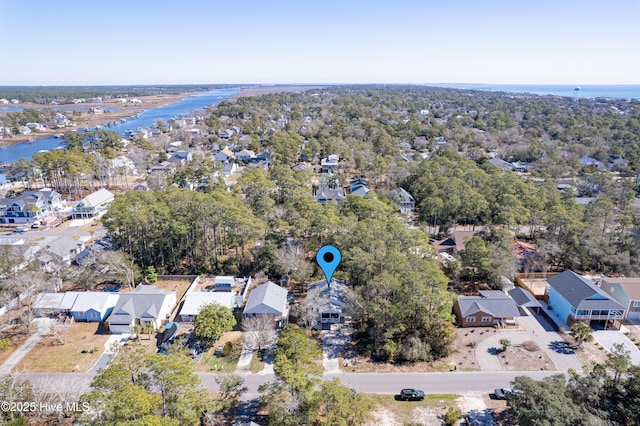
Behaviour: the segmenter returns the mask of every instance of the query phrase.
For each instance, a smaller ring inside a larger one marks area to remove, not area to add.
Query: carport
[[[531,309],[535,309],[539,315],[541,306],[539,301],[528,291],[520,287],[516,287],[508,292],[509,296],[515,301],[519,308],[525,307]]]

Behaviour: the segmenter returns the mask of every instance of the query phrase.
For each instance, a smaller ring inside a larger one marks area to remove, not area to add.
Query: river
[[[104,126],[106,130],[116,131],[124,135],[127,131],[142,128],[149,128],[158,118],[168,122],[172,118],[188,114],[195,110],[202,110],[208,106],[214,105],[233,96],[240,89],[234,88],[214,90],[190,96],[172,104],[145,110],[136,117],[128,119],[124,122],[110,127]],[[37,139],[32,142],[21,143],[8,146],[0,147],[0,162],[11,163],[17,161],[21,158],[31,159],[33,155],[42,150],[51,150],[60,147],[61,140],[51,136]],[[6,180],[4,176],[0,174],[0,184]]]

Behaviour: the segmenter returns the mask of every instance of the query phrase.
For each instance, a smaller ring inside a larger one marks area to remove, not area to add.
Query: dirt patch
[[[14,326],[16,327],[11,327],[4,330],[0,334],[0,339],[8,339],[10,345],[8,349],[4,351],[0,352],[0,366],[16,351],[16,349],[20,346],[30,337],[27,333],[26,327],[22,326]]]
[[[599,364],[604,364],[607,360],[608,351],[594,340],[590,342],[585,342],[581,348],[575,348],[575,354],[578,358],[582,364],[585,371],[590,371],[594,365]]]
[[[427,395],[423,401],[400,401],[395,399],[396,395],[369,394],[365,394],[377,408],[372,413],[372,417],[365,426],[396,425],[412,424],[419,425],[436,425],[443,424],[443,419],[449,407],[456,408],[458,395],[443,394],[441,395]]]
[[[504,370],[509,371],[526,371],[549,370],[556,370],[554,363],[544,351],[533,341],[529,341],[519,345],[515,345],[509,346],[506,350],[502,350],[497,356]]]
[[[97,323],[78,323],[71,324],[64,345],[55,337],[51,335],[44,337],[20,362],[13,370],[20,372],[85,372],[92,368],[95,363],[104,351],[104,344],[111,334],[96,334],[98,327]]]
[[[189,286],[193,280],[158,280],[154,285],[158,289],[173,291],[176,291],[176,299],[179,303]]]

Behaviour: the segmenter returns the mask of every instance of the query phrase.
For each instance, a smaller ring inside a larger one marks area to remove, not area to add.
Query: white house
[[[238,296],[231,292],[217,292],[202,291],[191,293],[186,296],[179,314],[180,321],[186,322],[190,322],[194,321],[196,316],[200,313],[202,306],[214,303],[224,306],[231,309],[236,305]]]
[[[250,317],[258,315],[270,315],[279,320],[287,318],[289,311],[287,297],[287,290],[268,280],[267,282],[253,289],[250,294],[243,312],[243,317]]]
[[[74,218],[91,218],[101,216],[108,208],[114,198],[114,194],[103,188],[89,195],[83,199],[74,207],[73,212]]]

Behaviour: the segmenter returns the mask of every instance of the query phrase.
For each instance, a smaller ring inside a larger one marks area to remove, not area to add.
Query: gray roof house
[[[351,307],[346,298],[346,284],[342,281],[332,279],[331,286],[328,286],[325,280],[318,281],[310,284],[307,293],[307,308],[312,312],[316,322],[314,326],[319,329],[324,329],[334,324],[345,323]]]
[[[561,273],[547,279],[549,286],[548,294],[549,298],[548,306],[552,310],[570,327],[577,322],[583,322],[590,325],[601,326],[605,328],[614,327],[618,328],[625,312],[624,307],[589,279],[570,270],[566,270]]]
[[[490,326],[507,327],[516,325],[516,317],[520,316],[520,312],[515,301],[502,292],[493,290],[494,291],[480,291],[480,296],[460,296],[454,304],[453,309],[458,319],[459,324],[463,327],[484,326]]]
[[[65,236],[57,239],[45,247],[45,251],[53,255],[57,258],[61,259],[64,263],[69,264],[74,261],[77,255],[85,249],[85,245],[83,241],[74,239],[70,237]]]
[[[415,210],[415,206],[416,202],[412,195],[407,192],[404,188],[398,187],[389,194],[398,202],[401,213],[408,213]]]
[[[111,333],[115,334],[132,333],[132,328],[136,325],[144,326],[150,323],[155,329],[159,329],[163,323],[167,320],[176,304],[176,292],[157,289],[151,285],[139,285],[133,292],[125,293],[121,293],[118,301],[113,310],[108,322]]]
[[[601,289],[611,296],[624,307],[627,309],[626,318],[632,320],[640,319],[640,277],[627,277],[617,278],[607,277],[602,280]]]
[[[259,315],[273,315],[274,317],[285,318],[288,316],[288,311],[287,290],[268,280],[267,282],[253,289],[249,295],[248,299],[243,312],[243,317]]]

